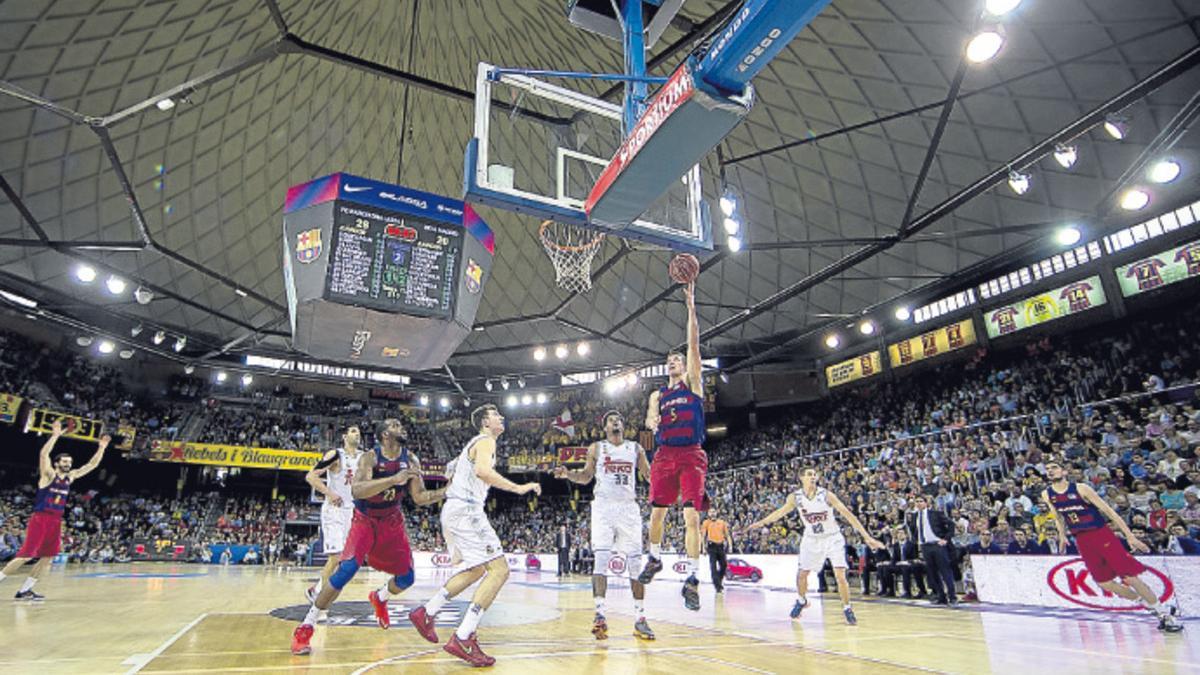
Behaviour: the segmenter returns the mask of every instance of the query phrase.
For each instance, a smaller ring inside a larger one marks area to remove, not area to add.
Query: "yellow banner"
[[[118,426],[116,442],[115,448],[122,451],[128,451],[132,450],[137,431],[134,426],[123,421]]]
[[[307,452],[279,449],[155,440],[150,442],[150,452],[149,456],[151,461],[236,467],[308,471],[320,460],[322,452]]]
[[[881,371],[881,355],[879,351],[873,351],[855,358],[835,364],[826,367],[827,386],[831,388],[876,375]]]
[[[4,393],[0,395],[0,422],[7,424],[14,423],[24,398],[11,394]]]
[[[57,420],[61,420],[66,431],[63,436],[69,438],[92,441],[98,441],[103,432],[103,423],[99,421],[51,411],[46,409],[32,409],[26,419],[25,432],[34,431],[40,433],[51,433],[53,424]]]
[[[975,344],[976,336],[973,322],[970,318],[960,321],[900,342],[889,345],[888,350],[891,366],[895,368],[911,364],[921,360],[945,354]]]

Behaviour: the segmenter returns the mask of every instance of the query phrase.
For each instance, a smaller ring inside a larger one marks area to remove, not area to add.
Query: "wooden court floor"
[[[1148,618],[1085,612],[1052,612],[1015,608],[940,609],[917,604],[855,598],[859,626],[846,626],[836,595],[828,595],[796,622],[787,617],[793,594],[749,585],[731,586],[721,598],[702,588],[703,610],[693,613],[683,609],[678,585],[665,582],[649,586],[646,610],[659,639],[646,643],[633,638],[629,587],[609,584],[610,639],[599,644],[589,633],[593,610],[588,577],[558,581],[553,575],[514,573],[479,630],[481,645],[498,660],[493,673],[541,673],[831,673],[1169,673],[1200,672],[1200,622],[1191,622],[1182,635],[1161,635]],[[468,667],[420,638],[404,619],[407,610],[426,599],[441,582],[432,574],[418,575],[418,584],[392,603],[393,627],[386,632],[375,626],[365,594],[384,577],[360,573],[331,612],[331,625],[318,625],[311,657],[291,656],[290,635],[305,607],[303,591],[315,576],[315,570],[145,564],[58,568],[37,587],[48,599],[37,605],[12,602],[16,579],[0,585],[0,673],[305,673],[468,672]],[[439,618],[438,633],[445,642],[463,605],[454,603]]]

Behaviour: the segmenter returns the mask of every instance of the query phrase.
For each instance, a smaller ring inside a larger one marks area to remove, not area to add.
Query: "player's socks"
[[[635,599],[633,605],[634,605],[635,613],[638,619],[642,619],[645,615],[644,608],[644,600]]]
[[[319,617],[321,610],[317,608],[315,604],[310,606],[310,607],[301,625],[315,625]]]
[[[661,558],[661,544],[649,543],[649,553],[651,557],[657,559]]]
[[[687,563],[688,573],[689,577],[695,577],[696,572],[698,569],[699,560],[697,556],[697,558],[688,558]]]
[[[448,591],[442,587],[425,605],[426,612],[431,616],[434,616],[441,611],[450,598]]]
[[[386,602],[390,597],[389,584],[386,582],[376,591],[378,596],[381,600]]]
[[[323,590],[324,584],[324,579],[319,578],[317,582],[313,587],[312,591],[314,599]]]
[[[606,598],[603,596],[594,596],[594,600],[595,608],[596,613],[600,615],[605,615],[606,603]]]
[[[476,630],[484,613],[484,609],[476,603],[472,603],[465,614],[463,619],[456,631],[456,636],[461,640],[468,640]]]
[[[37,579],[33,577],[27,577],[27,578],[20,588],[19,592],[24,593],[30,591],[34,586],[37,582]]]

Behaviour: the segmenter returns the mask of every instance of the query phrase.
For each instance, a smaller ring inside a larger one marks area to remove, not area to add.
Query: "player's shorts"
[[[659,446],[651,464],[650,479],[650,500],[653,505],[662,507],[674,505],[681,496],[685,505],[692,505],[701,510],[706,510],[705,483],[708,463],[705,451],[699,446]]]
[[[1074,534],[1079,554],[1096,583],[1108,582],[1118,577],[1138,576],[1148,569],[1125,549],[1118,537],[1106,526]]]
[[[846,544],[844,538],[841,534],[820,536],[804,535],[801,540],[799,552],[799,570],[818,571],[824,567],[825,560],[828,559],[834,568],[844,568],[848,567],[845,549]]]
[[[468,568],[479,566],[504,555],[500,540],[490,523],[481,505],[472,504],[459,499],[447,499],[442,508],[440,517],[443,535],[452,560],[460,561]]]
[[[62,517],[45,512],[34,512],[28,521],[25,540],[15,557],[22,558],[47,558],[56,556],[61,549]]]
[[[368,516],[355,509],[345,547],[341,553],[340,560],[354,560],[360,565],[366,564],[377,570],[393,575],[404,575],[413,569],[413,559],[402,512],[397,508],[378,516]]]
[[[351,526],[353,515],[356,510],[352,507],[336,507],[326,504],[320,509],[321,523],[321,528],[323,552],[328,555],[337,554],[344,550]]]
[[[593,551],[609,551],[622,554],[627,557],[641,555],[643,551],[643,526],[640,509],[635,501],[593,500],[591,507],[591,547]]]

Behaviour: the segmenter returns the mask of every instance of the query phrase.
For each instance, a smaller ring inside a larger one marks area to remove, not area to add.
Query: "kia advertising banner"
[[[971,556],[979,599],[985,602],[1077,609],[1082,608],[1109,611],[1133,611],[1143,609],[1139,603],[1132,602],[1103,590],[1088,572],[1081,558],[1053,556]],[[1141,577],[1163,602],[1175,602],[1184,607],[1195,607],[1200,601],[1200,558],[1179,556],[1138,556],[1138,560],[1150,569]]]

